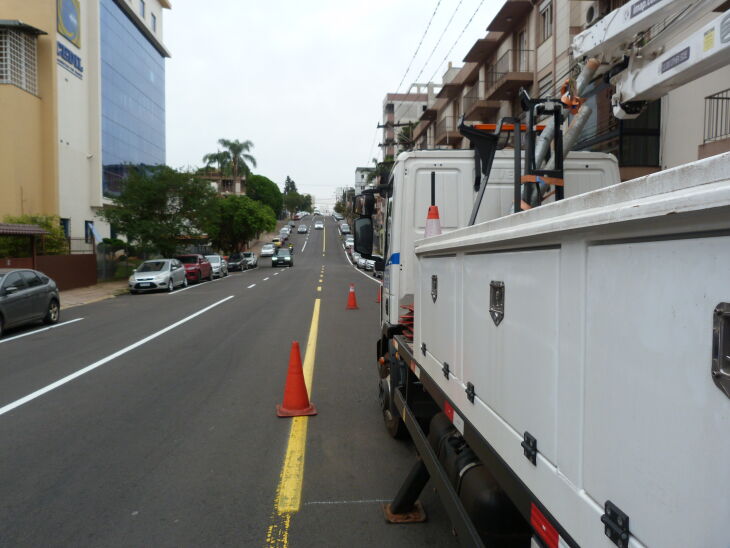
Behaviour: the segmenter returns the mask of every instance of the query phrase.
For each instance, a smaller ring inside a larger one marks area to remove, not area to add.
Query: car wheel
[[[167,288],[166,288],[168,292],[172,292],[174,289],[174,285],[172,280],[171,277],[168,281]]]
[[[201,283],[202,279],[202,274],[199,270],[197,273],[196,282],[197,284]]]
[[[138,293],[138,291],[133,289],[130,289],[130,294],[135,295],[139,294]]]
[[[183,277],[183,281],[182,281],[181,285],[184,289],[185,288],[188,286],[187,276]]]
[[[4,329],[4,322],[2,316],[0,316],[0,338],[2,338]]]
[[[60,309],[59,302],[54,298],[49,303],[47,312],[43,320],[47,324],[54,324],[58,322],[60,317]]]

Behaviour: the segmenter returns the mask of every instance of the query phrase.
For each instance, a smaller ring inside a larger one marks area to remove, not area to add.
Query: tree
[[[414,137],[414,133],[416,125],[414,122],[408,122],[407,125],[402,127],[398,133],[397,140],[399,147],[402,151],[410,151],[414,149],[416,144]]]
[[[281,211],[283,206],[283,197],[278,185],[263,175],[251,175],[247,178],[246,185],[246,194],[252,199],[260,202],[270,207],[277,217]]]
[[[176,171],[166,166],[156,166],[131,170],[120,195],[112,199],[113,206],[102,209],[99,216],[116,227],[119,233],[125,235],[130,243],[136,245],[144,252],[158,252],[167,257],[174,255],[181,238],[202,236],[204,229],[215,215],[215,207],[216,193],[209,184],[199,181],[189,174]]]
[[[222,139],[218,139],[218,143],[225,148],[231,168],[231,175],[236,178],[242,174],[247,175],[251,173],[247,162],[256,168],[256,161],[254,157],[247,153],[254,147],[253,143],[249,140],[241,142],[237,140]]]
[[[36,225],[48,232],[43,238],[43,252],[46,254],[62,254],[67,253],[68,247],[68,241],[64,232],[60,224],[60,217],[53,215],[39,215],[26,214],[18,216],[5,216],[2,222],[20,224]],[[27,237],[4,237],[0,239],[0,257],[24,257],[29,256],[31,251],[28,239]]]
[[[203,160],[205,163],[205,169],[209,171],[211,164],[217,164],[218,168],[218,172],[221,176],[227,168],[229,163],[229,156],[227,152],[218,150],[217,152],[204,155]]]
[[[234,195],[225,197],[217,197],[215,203],[215,214],[209,217],[206,226],[206,231],[212,242],[213,246],[226,252],[240,251],[247,246],[248,242],[262,232],[271,231],[276,227],[276,217],[273,211],[269,206],[245,196]]]
[[[298,209],[301,211],[307,211],[311,213],[313,210],[313,197],[309,194],[305,194],[303,195],[299,195],[300,200],[299,201]]]
[[[297,189],[296,184],[289,176],[287,176],[284,183],[284,194],[286,195],[291,193],[296,194],[298,193]]]

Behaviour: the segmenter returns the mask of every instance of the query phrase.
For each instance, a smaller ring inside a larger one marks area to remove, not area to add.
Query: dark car
[[[212,267],[209,261],[203,256],[199,254],[189,254],[175,257],[178,260],[183,264],[188,281],[194,282],[198,283],[204,279],[211,280],[213,276]]]
[[[248,262],[245,256],[245,253],[235,252],[229,256],[228,261],[228,271],[242,271],[248,269]]]
[[[50,324],[58,323],[60,316],[60,300],[57,286],[54,281],[40,272],[29,269],[0,269],[0,337],[2,336],[4,329],[28,323],[40,321]]]
[[[276,254],[272,256],[272,267],[279,266],[293,266],[293,257],[289,249],[285,248],[281,248],[277,250]]]

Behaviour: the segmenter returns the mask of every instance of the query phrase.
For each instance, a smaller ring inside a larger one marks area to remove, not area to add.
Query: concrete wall
[[[661,155],[662,169],[670,168],[699,159],[698,147],[703,144],[704,132],[704,111],[705,97],[724,90],[730,88],[730,65],[687,84],[667,94],[662,100]]]

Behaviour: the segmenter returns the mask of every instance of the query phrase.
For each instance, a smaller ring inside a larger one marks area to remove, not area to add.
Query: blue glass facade
[[[103,192],[105,196],[115,196],[119,191],[128,165],[156,165],[165,163],[165,73],[164,58],[112,0],[101,0],[100,20],[101,62]]]

